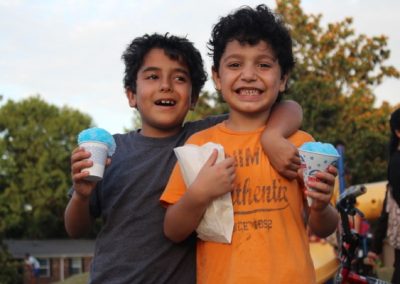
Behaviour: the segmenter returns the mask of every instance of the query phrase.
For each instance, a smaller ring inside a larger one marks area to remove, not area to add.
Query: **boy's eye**
[[[179,75],[175,77],[175,80],[179,82],[187,82],[187,80],[186,76]]]
[[[259,63],[259,67],[262,68],[270,68],[271,66],[271,64],[267,63]]]
[[[149,80],[154,80],[158,79],[158,76],[155,74],[150,74],[145,77],[145,78]]]
[[[240,63],[238,62],[231,62],[233,63],[229,63],[226,65],[230,68],[239,68],[240,67]]]

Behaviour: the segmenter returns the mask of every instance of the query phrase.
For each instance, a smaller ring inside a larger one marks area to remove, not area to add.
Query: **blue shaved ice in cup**
[[[307,186],[307,181],[318,181],[320,180],[316,177],[316,173],[322,171],[327,171],[330,164],[336,166],[336,163],[340,157],[339,153],[337,151],[333,145],[328,143],[314,142],[306,142],[299,148],[299,152],[301,161],[301,167],[303,170],[303,176],[305,184],[308,190],[312,191],[312,189]],[[307,197],[308,205],[311,206],[312,202],[311,198]]]
[[[115,151],[116,146],[115,141],[112,135],[107,131],[101,128],[94,127],[81,131],[78,136],[78,145],[83,148],[87,151],[91,153],[91,157],[89,159],[93,161],[92,167],[84,169],[85,171],[89,171],[89,175],[84,179],[91,181],[98,181],[103,178],[104,170],[107,157],[111,157]]]

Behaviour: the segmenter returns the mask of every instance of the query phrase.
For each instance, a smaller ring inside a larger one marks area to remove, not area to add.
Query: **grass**
[[[377,270],[377,274],[378,278],[386,281],[390,281],[393,273],[394,272],[394,268],[392,267],[382,267],[378,269]]]
[[[79,274],[72,276],[68,278],[63,281],[61,281],[53,283],[54,284],[84,284],[88,283],[88,279],[89,273],[82,273],[84,274]]]

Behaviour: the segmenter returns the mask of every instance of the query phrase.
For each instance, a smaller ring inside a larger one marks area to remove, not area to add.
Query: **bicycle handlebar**
[[[347,200],[352,199],[354,199],[363,194],[366,193],[367,190],[365,186],[363,185],[356,185],[352,186],[346,190],[340,195],[337,203],[342,203]]]

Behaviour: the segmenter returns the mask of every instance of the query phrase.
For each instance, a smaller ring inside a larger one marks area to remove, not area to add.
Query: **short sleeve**
[[[177,161],[173,170],[166,187],[163,193],[160,198],[160,201],[162,205],[167,206],[175,203],[182,197],[186,190],[187,189],[182,176],[179,164]]]
[[[160,198],[161,205],[167,206],[176,203],[185,193],[187,189],[180,167],[177,161],[170,177],[166,187],[163,193]],[[205,141],[209,141],[208,136],[204,136],[204,130],[203,132],[199,132],[189,137],[185,144],[189,144],[202,145]]]

